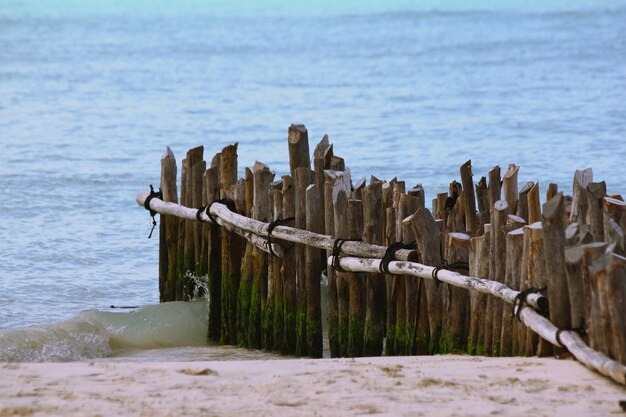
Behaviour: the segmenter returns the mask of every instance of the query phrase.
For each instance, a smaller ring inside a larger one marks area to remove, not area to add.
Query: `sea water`
[[[5,0],[0,3],[0,360],[71,360],[102,357],[122,359],[230,358],[249,354],[229,348],[205,347],[206,301],[158,305],[158,234],[147,240],[151,225],[147,212],[135,204],[135,192],[159,182],[160,158],[166,146],[172,147],[179,164],[188,148],[204,143],[207,160],[227,144],[239,141],[239,167],[251,166],[257,158],[281,175],[288,171],[287,128],[291,122],[306,123],[312,146],[327,133],[355,177],[374,175],[387,180],[396,175],[410,186],[422,182],[429,199],[459,176],[459,165],[471,158],[476,181],[496,164],[519,163],[521,184],[533,179],[545,190],[550,181],[569,193],[574,169],[592,166],[597,180],[606,180],[609,193],[626,193],[626,7],[625,1],[353,1],[148,1]],[[110,306],[145,306],[140,309],[114,309]]]

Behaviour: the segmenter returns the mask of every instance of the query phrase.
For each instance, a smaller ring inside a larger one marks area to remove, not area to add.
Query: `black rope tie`
[[[413,242],[405,244],[401,242],[396,242],[387,247],[387,248],[379,266],[380,273],[385,273],[390,274],[389,267],[389,263],[395,259],[395,255],[397,251],[404,249],[414,249],[417,242]]]
[[[433,281],[435,282],[437,288],[440,286],[441,282],[438,276],[439,271],[444,270],[458,269],[462,269],[469,270],[469,264],[465,262],[455,262],[450,264],[444,259],[442,259],[442,263],[438,266],[433,269],[432,274]]]
[[[580,327],[572,328],[564,328],[557,330],[555,338],[558,343],[564,348],[567,349],[567,348],[562,342],[560,336],[561,338],[561,333],[565,331],[571,331],[577,333],[581,338],[586,336],[587,335],[586,331],[584,327],[584,321],[578,326]]]
[[[157,212],[150,208],[150,203],[153,198],[163,199],[163,195],[161,189],[157,192],[155,192],[152,183],[150,186],[150,194],[146,198],[144,202],[144,208],[149,211],[152,221],[152,228],[148,237],[150,239],[157,224],[155,217]]]
[[[212,202],[205,207],[204,210],[211,221],[215,225],[219,226],[215,217],[211,214],[210,210],[213,204],[218,203],[226,205],[229,210],[234,213],[236,213],[236,207],[234,201],[233,201],[229,199],[219,199]],[[199,221],[199,211],[196,215]]]
[[[347,272],[341,267],[340,262],[341,248],[344,243],[348,241],[361,241],[358,239],[336,239],[334,242],[332,252],[332,258],[331,267],[339,272]]]
[[[208,222],[203,220],[201,216],[203,212],[205,212],[208,206],[207,207],[206,205],[199,208],[196,213],[196,218],[198,222],[204,223],[208,223]]]
[[[545,291],[547,287],[541,288],[530,287],[526,289],[519,292],[513,301],[512,317],[516,318],[521,321],[520,313],[524,306],[528,304],[528,300],[527,299],[528,295],[533,294],[541,294],[541,292]]]
[[[272,233],[274,229],[278,226],[283,225],[291,221],[295,220],[295,217],[289,217],[291,218],[279,219],[278,219],[272,222],[268,225],[267,240],[268,247],[271,254],[275,256],[276,256],[276,254],[273,249],[272,244]]]

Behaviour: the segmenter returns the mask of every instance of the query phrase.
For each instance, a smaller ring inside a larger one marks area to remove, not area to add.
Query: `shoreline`
[[[94,415],[207,416],[233,415],[242,416],[326,416],[373,415],[396,416],[528,415],[535,417],[556,415],[579,416],[624,415],[618,401],[626,399],[626,389],[571,360],[558,360],[551,358],[498,358],[447,355],[441,356],[383,357],[348,359],[296,359],[237,361],[177,362],[134,362],[0,363],[0,416]]]

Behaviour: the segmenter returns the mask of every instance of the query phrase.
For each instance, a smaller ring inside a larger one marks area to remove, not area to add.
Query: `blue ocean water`
[[[281,174],[287,172],[287,126],[293,122],[306,123],[313,145],[327,132],[355,177],[375,175],[381,178],[399,177],[409,184],[423,183],[428,197],[447,189],[448,182],[459,177],[458,166],[472,158],[476,180],[496,164],[519,163],[521,181],[556,182],[569,193],[574,169],[592,166],[597,180],[606,180],[609,192],[626,194],[626,1],[465,1],[338,1],[153,1],[3,0],[0,9],[0,330],[69,319],[84,310],[106,310],[109,305],[147,305],[157,303],[157,239],[146,240],[151,226],[146,212],[134,203],[135,192],[159,181],[161,153],[169,144],[180,161],[188,148],[204,143],[207,159],[227,144],[238,141],[240,166],[251,166],[257,158]]]

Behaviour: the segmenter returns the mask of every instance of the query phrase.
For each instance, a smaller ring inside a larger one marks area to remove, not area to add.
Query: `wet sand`
[[[111,416],[115,415],[164,416],[339,416],[365,415],[398,416],[458,416],[481,415],[504,416],[590,416],[625,415],[619,406],[619,400],[626,400],[626,389],[602,377],[573,361],[542,358],[491,358],[460,356],[436,356],[432,357],[389,357],[353,359],[180,362],[134,362],[8,363],[0,364],[0,416]]]

